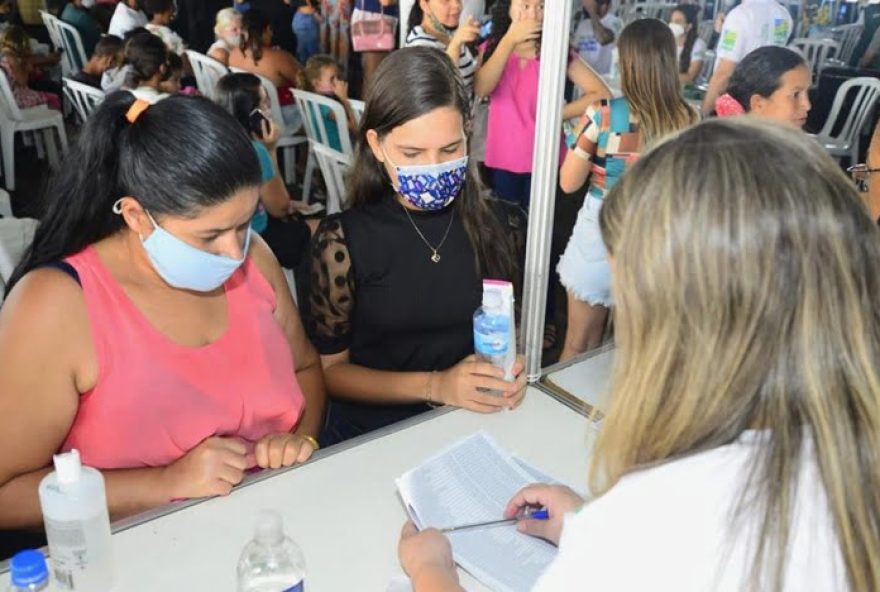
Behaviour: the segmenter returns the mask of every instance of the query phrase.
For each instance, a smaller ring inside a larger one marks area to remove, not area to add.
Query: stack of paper
[[[508,501],[523,487],[537,481],[548,482],[549,478],[507,453],[486,432],[479,432],[461,441],[397,479],[398,490],[410,516],[418,528],[446,528],[484,521],[501,520]],[[556,553],[556,548],[547,542],[519,533],[513,523],[497,526],[450,532],[449,536],[456,562],[481,582],[497,592],[516,592],[530,590]]]

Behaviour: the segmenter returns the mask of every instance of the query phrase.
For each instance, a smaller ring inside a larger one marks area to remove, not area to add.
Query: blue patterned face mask
[[[400,166],[395,165],[388,156],[383,146],[382,150],[389,163],[395,168],[399,186],[394,188],[397,192],[414,206],[420,209],[434,211],[443,209],[453,202],[460,192],[466,178],[468,162],[468,156],[442,163],[426,165]]]

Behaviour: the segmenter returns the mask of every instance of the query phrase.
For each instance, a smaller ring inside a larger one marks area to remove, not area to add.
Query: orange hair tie
[[[126,114],[126,118],[130,124],[134,124],[139,117],[150,105],[148,101],[141,99],[137,99],[130,107]]]

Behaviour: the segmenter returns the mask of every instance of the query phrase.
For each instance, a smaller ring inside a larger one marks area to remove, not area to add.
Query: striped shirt
[[[476,63],[472,54],[466,45],[461,46],[458,68],[463,79],[469,95],[473,95],[473,89],[476,67]],[[446,45],[428,32],[421,26],[416,26],[409,33],[406,40],[405,46],[410,47],[414,46],[433,47],[446,52]]]

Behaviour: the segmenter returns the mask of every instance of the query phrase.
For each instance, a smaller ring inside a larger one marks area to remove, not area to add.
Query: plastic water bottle
[[[42,480],[39,487],[39,495],[47,537],[54,585],[58,590],[84,592],[107,592],[113,588],[113,572],[110,525],[103,477],[99,471],[82,465],[78,450],[53,456],[55,470]]]
[[[49,573],[46,561],[42,553],[37,550],[25,550],[13,555],[10,564],[11,585],[9,592],[36,592],[49,590]]]
[[[486,279],[483,286],[482,306],[474,313],[474,348],[478,360],[488,363],[504,371],[504,380],[513,381],[513,369],[516,353],[512,285],[507,282],[499,282]],[[492,394],[499,394],[493,390]]]
[[[254,539],[246,545],[241,555],[238,566],[238,592],[304,592],[305,563],[302,551],[290,538],[285,536],[281,516],[276,512],[269,510],[261,512],[257,525]]]

